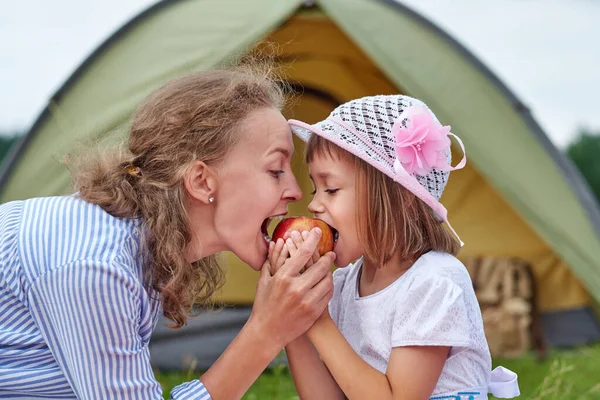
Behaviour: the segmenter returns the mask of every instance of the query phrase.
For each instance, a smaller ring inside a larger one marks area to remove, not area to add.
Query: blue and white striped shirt
[[[0,398],[23,399],[162,399],[162,390],[151,369],[148,344],[160,310],[160,301],[145,290],[142,258],[138,252],[140,220],[114,218],[97,206],[73,197],[49,197],[0,204]],[[211,399],[199,379],[175,387],[171,392],[172,399]]]

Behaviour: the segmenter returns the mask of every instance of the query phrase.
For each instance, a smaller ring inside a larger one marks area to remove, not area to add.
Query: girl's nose
[[[324,211],[322,205],[317,201],[317,197],[315,195],[311,201],[308,206],[308,211],[314,215],[316,215],[321,213]]]

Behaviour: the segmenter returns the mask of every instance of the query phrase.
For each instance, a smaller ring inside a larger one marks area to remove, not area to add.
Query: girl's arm
[[[300,399],[304,400],[313,399],[322,399],[341,400],[345,399],[344,394],[319,356],[315,348],[306,335],[302,335],[295,340],[289,343],[286,347],[286,352],[295,386],[298,392]]]
[[[348,343],[337,328],[326,309],[324,313],[308,332],[308,337],[314,345],[337,383],[349,400],[371,398],[381,399],[423,400],[428,399],[433,391],[438,380],[447,357],[449,347],[441,346],[426,346],[398,347],[393,349],[386,374],[380,372],[361,359]]]
[[[300,398],[304,400],[309,399],[345,399],[345,396],[331,375],[309,339],[303,334],[285,347],[292,376]],[[302,232],[300,236],[297,232],[293,232],[287,240],[278,239],[277,243],[270,243],[269,252],[270,271],[274,273],[279,270],[290,254],[294,254],[307,237],[308,232]],[[307,265],[309,266],[315,261],[319,259],[318,249]]]

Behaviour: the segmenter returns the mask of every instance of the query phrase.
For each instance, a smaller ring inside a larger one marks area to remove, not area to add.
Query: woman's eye
[[[316,189],[315,189],[309,194],[314,195],[316,194]]]
[[[340,189],[326,189],[325,192],[329,194],[334,194]]]
[[[273,177],[278,178],[285,172],[282,170],[270,170],[269,172]]]

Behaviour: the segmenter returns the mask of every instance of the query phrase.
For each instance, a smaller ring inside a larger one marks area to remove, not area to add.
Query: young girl
[[[405,96],[392,95],[361,98],[339,106],[327,119],[312,126],[296,120],[289,121],[294,132],[307,143],[306,159],[315,190],[309,210],[338,231],[338,238],[334,248],[337,269],[333,275],[334,291],[329,307],[307,333],[286,346],[292,374],[301,399],[487,399],[488,392],[498,397],[511,398],[519,395],[516,373],[500,367],[491,372],[491,358],[484,333],[481,314],[468,272],[455,256],[462,243],[448,222],[446,209],[438,202],[451,170],[462,168],[467,160],[464,156],[456,167],[450,167],[450,127],[440,125],[433,113],[420,101]],[[294,253],[307,235],[295,232],[285,241],[270,245],[270,261],[276,270],[289,253]]]

